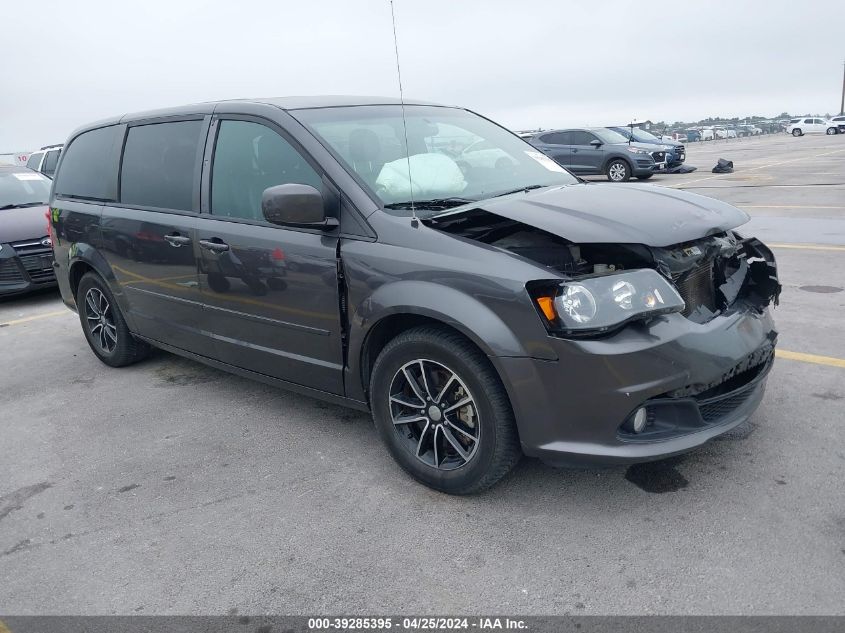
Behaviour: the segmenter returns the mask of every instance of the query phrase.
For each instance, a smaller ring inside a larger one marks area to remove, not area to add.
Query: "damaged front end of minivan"
[[[704,323],[731,310],[752,309],[760,310],[772,303],[777,304],[781,288],[778,278],[775,259],[770,249],[756,238],[743,238],[730,229],[698,239],[663,247],[641,244],[575,243],[544,230],[478,209],[465,214],[430,220],[430,225],[442,231],[499,248],[547,267],[566,279],[532,283],[528,290],[536,300],[544,297],[559,298],[569,288],[580,286],[582,295],[590,290],[583,284],[594,284],[596,279],[611,277],[610,296],[624,317],[626,309],[637,314],[637,307],[654,308],[643,312],[646,316],[679,311],[693,323]],[[593,323],[592,303],[579,313],[570,301],[567,306],[574,321],[569,328],[562,322],[559,332],[571,335],[596,335],[613,330],[634,319],[622,318],[609,324],[607,319]],[[659,274],[681,299],[673,301],[656,287],[642,297],[646,304],[635,306],[637,288],[624,277],[644,270],[652,270]],[[539,301],[541,312],[553,325],[558,318]],[[609,284],[598,282],[598,288]]]
[[[515,395],[527,415],[548,409],[561,414],[527,431],[530,437],[522,439],[526,452],[561,465],[642,461],[682,452],[744,421],[757,407],[763,394],[765,379],[773,361],[777,335],[766,307],[777,304],[781,288],[772,251],[756,238],[743,238],[731,228],[715,227],[704,236],[668,245],[571,240],[548,230],[480,208],[432,217],[428,226],[457,237],[478,242],[528,260],[550,271],[548,277],[526,282],[526,289],[551,338],[555,340],[561,365],[574,369],[564,375],[535,362],[533,380],[523,379],[526,394]],[[517,361],[505,361],[504,366],[518,366]]]

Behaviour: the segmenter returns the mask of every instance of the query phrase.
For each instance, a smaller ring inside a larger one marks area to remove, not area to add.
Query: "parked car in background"
[[[703,141],[713,140],[716,138],[714,128],[710,127],[704,127],[700,129],[701,139]]]
[[[462,161],[466,164],[472,167],[491,168],[505,168],[514,164],[514,159],[503,150],[486,139],[482,139],[473,143],[461,152],[456,161],[460,166]]]
[[[604,174],[612,182],[627,182],[632,176],[642,180],[650,178],[657,169],[666,167],[665,151],[655,151],[653,145],[633,142],[629,143],[628,139],[617,132],[604,128],[583,128],[543,132],[528,141],[545,154],[575,174],[584,175]]]
[[[838,133],[838,125],[831,121],[816,117],[805,117],[792,120],[786,130],[790,134],[797,137],[807,134],[822,134],[833,135]]]
[[[41,173],[52,180],[55,173],[61,153],[63,145],[58,144],[43,147],[39,150],[31,154],[27,161],[26,166],[28,168]]]
[[[424,485],[453,494],[476,493],[497,483],[525,453],[559,465],[619,464],[650,461],[687,452],[746,422],[759,406],[775,354],[777,332],[769,309],[780,293],[775,257],[761,241],[733,230],[750,220],[745,212],[719,200],[674,189],[583,183],[529,144],[489,120],[464,109],[380,98],[299,97],[286,99],[229,100],[116,117],[75,130],[66,147],[49,200],[56,269],[63,302],[78,313],[80,327],[95,357],[112,368],[139,362],[157,347],[230,372],[373,414],[376,431],[400,466]],[[441,149],[458,135],[486,141],[515,161],[508,169],[478,168],[465,172]],[[101,239],[103,224],[132,240],[139,224],[165,241],[168,263],[128,260]],[[350,476],[377,477],[387,470],[342,457]],[[284,285],[270,284],[273,260],[298,270]],[[600,148],[616,144],[617,135],[601,127],[588,131]],[[221,416],[240,405],[235,401],[222,405]],[[640,155],[622,148],[625,162]],[[68,227],[89,227],[85,237]]]
[[[839,115],[841,116],[836,116],[831,119],[830,122],[836,125],[839,133],[845,133],[845,115]]]
[[[702,132],[697,129],[691,128],[684,131],[686,138],[683,140],[690,142],[698,142],[702,140]]]
[[[687,133],[681,131],[677,131],[672,133],[671,138],[676,141],[681,142],[685,142],[689,140]]]
[[[52,264],[53,259],[46,215],[48,208],[51,180],[25,167],[11,166],[0,166],[0,296],[18,294],[56,285],[56,278]]]
[[[655,146],[660,148],[666,155],[666,162],[669,167],[677,166],[683,163],[686,157],[684,144],[672,139],[664,140],[664,138],[658,137],[636,126],[615,126],[607,128],[622,135],[626,138],[641,143]]]

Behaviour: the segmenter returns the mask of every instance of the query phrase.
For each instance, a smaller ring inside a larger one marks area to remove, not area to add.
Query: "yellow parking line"
[[[60,311],[39,314],[23,318],[0,323],[0,328],[21,324],[36,320],[54,317],[71,313],[69,309]],[[0,633],[2,633],[1,629]]]
[[[792,360],[809,363],[845,368],[845,359],[842,359],[834,357],[817,355],[780,349],[776,349],[776,357]]]
[[[845,252],[845,246],[828,245],[808,244],[776,243],[767,243],[768,246],[772,248],[796,249],[829,251],[841,251]]]
[[[776,349],[776,357],[792,360],[809,363],[845,368],[845,359],[811,354],[780,349]],[[11,321],[0,323],[0,328],[16,325],[36,320],[70,314],[70,310],[64,310],[55,312],[45,313]],[[0,626],[0,633],[4,633],[2,626]],[[845,247],[841,247],[837,250],[845,250]]]
[[[845,209],[845,206],[836,206],[814,205],[735,205],[741,208],[751,208],[774,209]]]
[[[12,633],[10,629],[5,625],[3,621],[0,621],[0,633]]]

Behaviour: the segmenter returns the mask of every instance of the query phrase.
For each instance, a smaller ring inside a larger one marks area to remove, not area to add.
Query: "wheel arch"
[[[361,400],[368,400],[370,374],[376,358],[387,343],[402,332],[421,325],[433,325],[456,332],[471,343],[490,359],[499,356],[529,356],[516,335],[498,315],[476,299],[455,289],[428,282],[397,282],[381,287],[356,310],[351,319],[352,326],[347,371],[347,396]],[[495,362],[491,361],[497,372],[501,375]]]
[[[108,286],[128,323],[132,326],[128,312],[125,294],[111,267],[99,250],[89,244],[79,242],[73,245],[70,252],[70,258],[67,267],[67,277],[70,290],[75,301],[79,283],[85,273],[94,272],[100,276]]]
[[[620,154],[611,154],[605,161],[602,167],[602,174],[606,174],[610,164],[615,160],[619,160],[623,162],[628,166],[629,171],[633,176],[633,165],[629,158]]]

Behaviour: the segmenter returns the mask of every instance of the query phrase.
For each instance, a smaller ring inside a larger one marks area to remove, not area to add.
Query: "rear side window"
[[[134,126],[129,129],[122,161],[120,202],[130,205],[189,211],[193,209],[193,194],[203,121],[193,120]]]
[[[117,162],[114,158],[114,149],[121,126],[110,126],[89,131],[78,136],[64,149],[65,157],[57,174],[55,189],[55,194],[75,198],[101,200],[112,200],[116,199],[117,177]]]
[[[38,171],[40,166],[40,162],[43,155],[43,153],[38,152],[31,155],[27,161],[26,166],[27,168],[32,169]]]
[[[322,186],[321,177],[295,148],[276,132],[261,124],[245,121],[226,120],[221,122],[214,155],[211,186],[211,210],[213,215],[264,221],[261,205],[263,190],[273,186],[283,184],[303,184],[310,185],[320,190]]]
[[[60,154],[60,150],[52,150],[46,153],[44,162],[41,169],[42,173],[50,177],[51,177],[55,174],[56,168]]]
[[[555,132],[543,136],[540,140],[544,143],[556,145],[571,145],[571,132]]]

